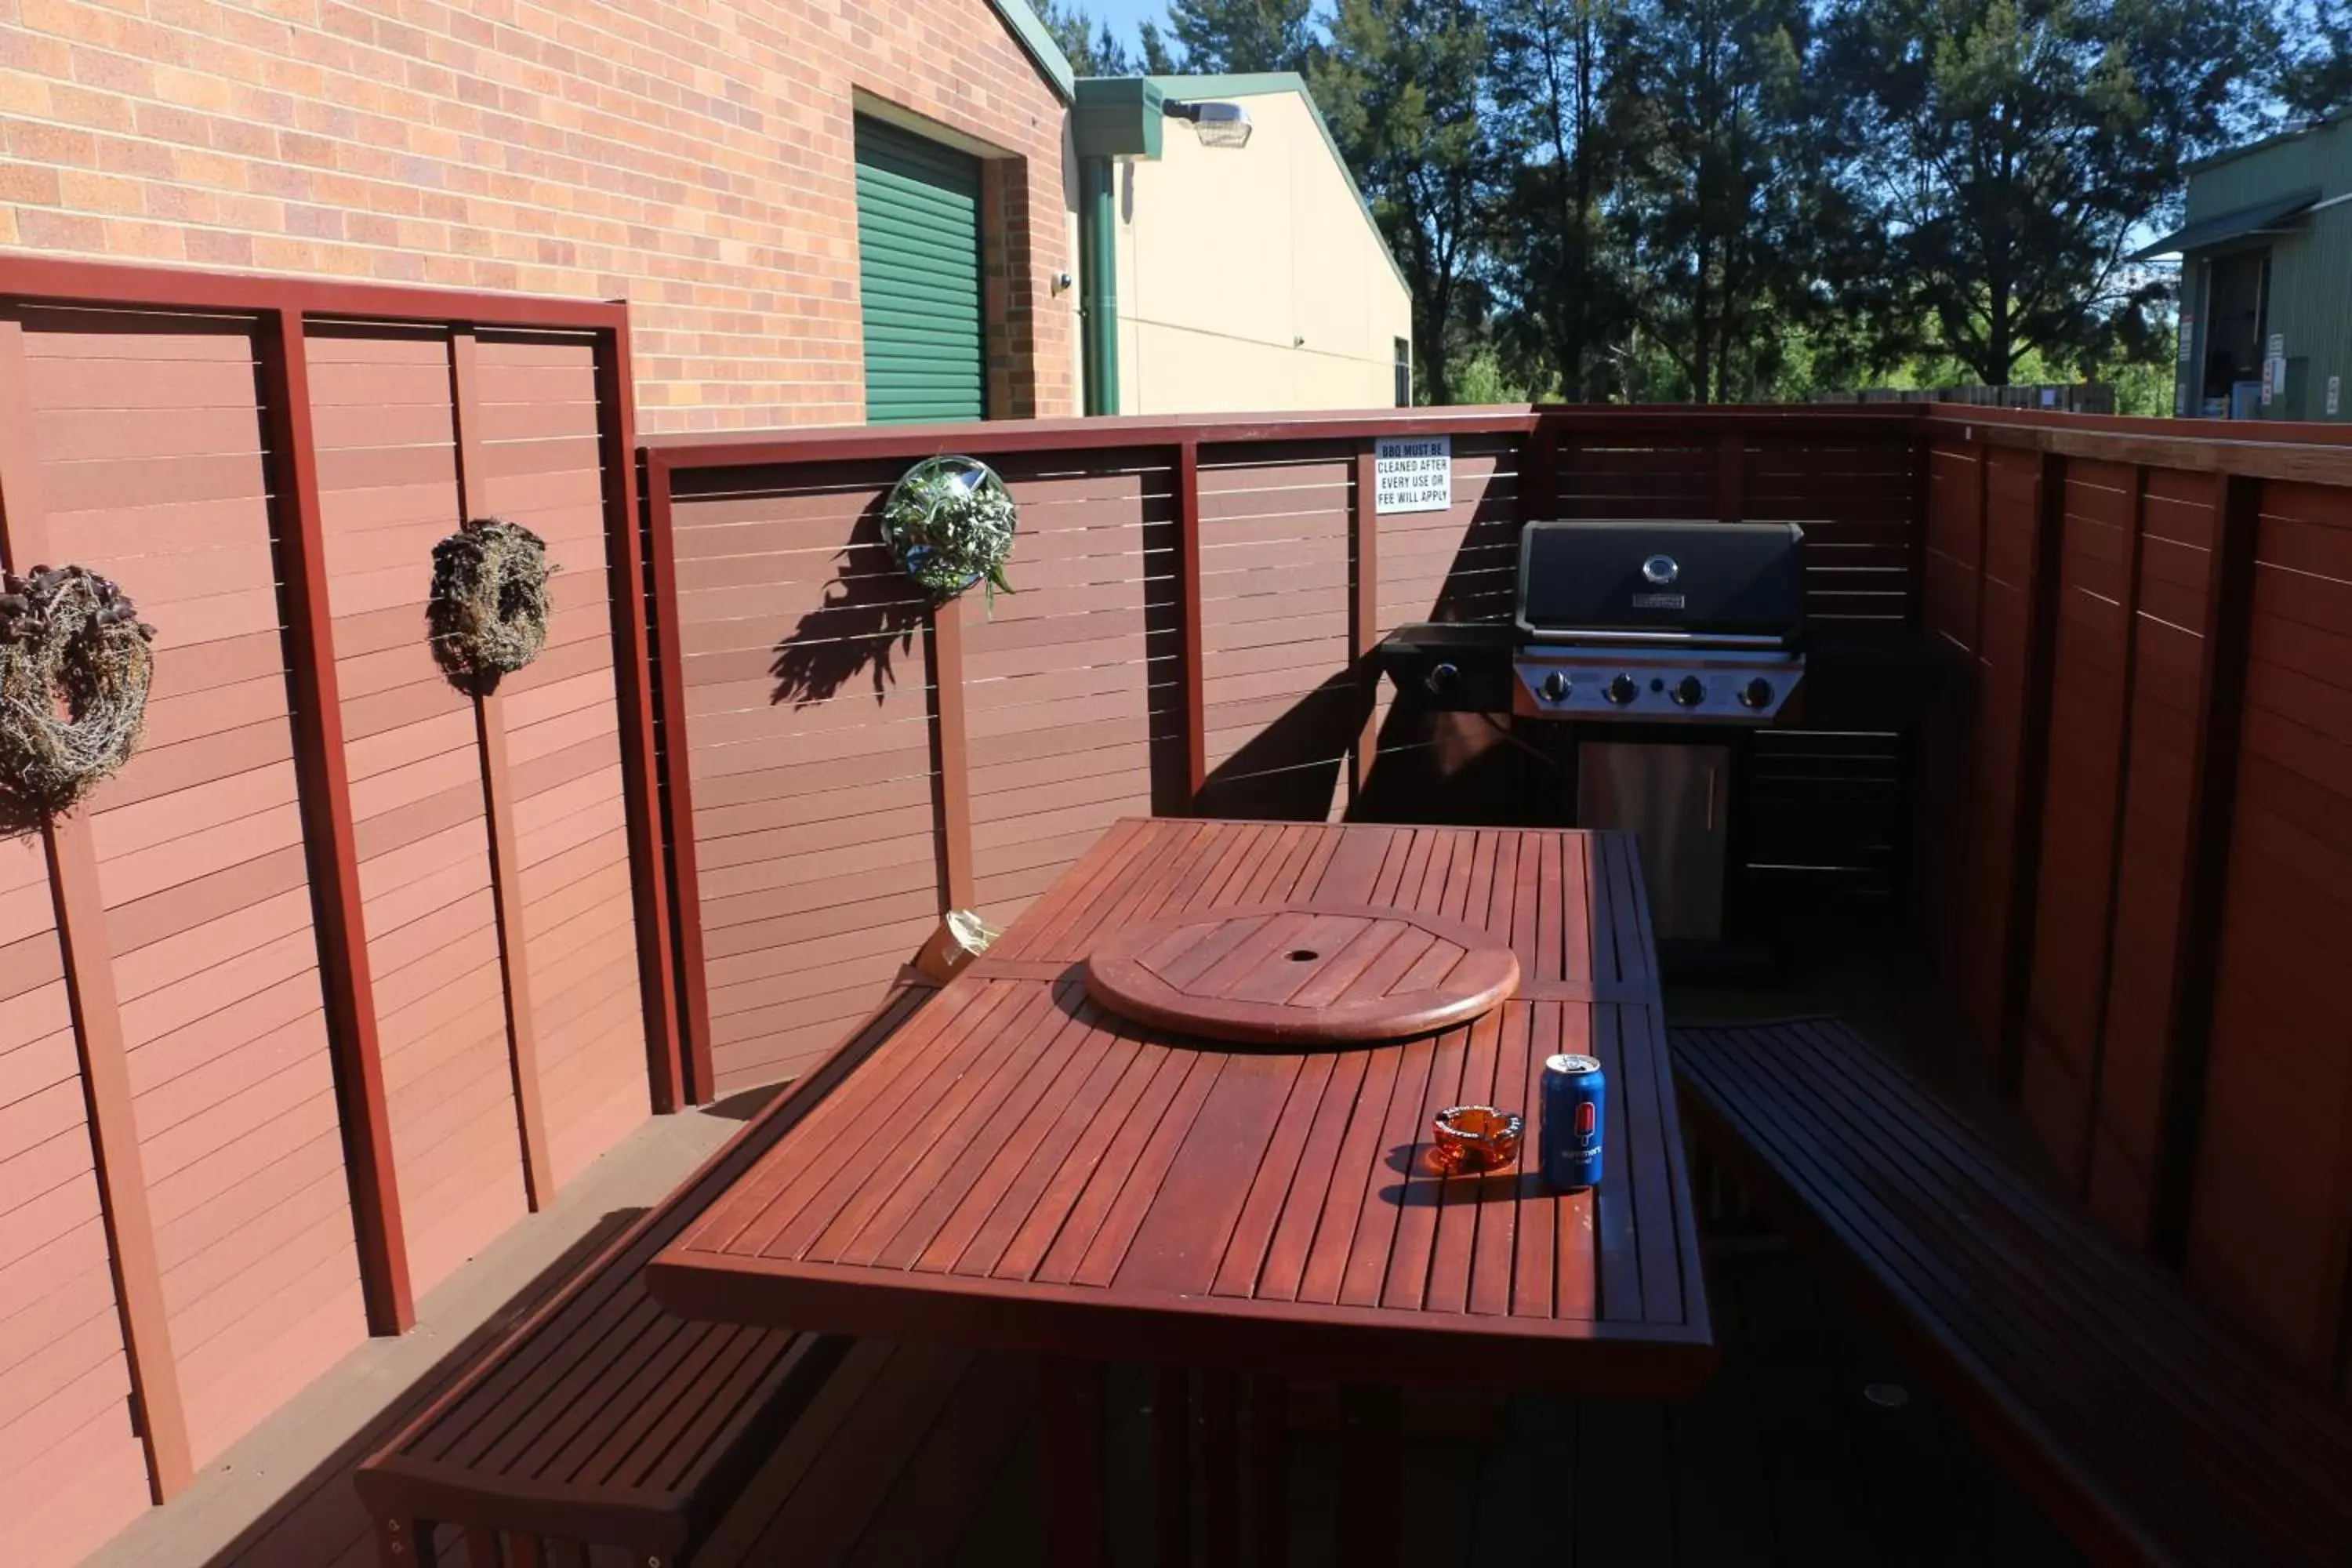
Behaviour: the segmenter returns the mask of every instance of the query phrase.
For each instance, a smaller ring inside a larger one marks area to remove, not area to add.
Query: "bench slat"
[[[1833,1244],[1883,1316],[1930,1352],[1955,1403],[2045,1503],[2094,1548],[2149,1561],[2340,1564],[2352,1560],[2352,1415],[2308,1391],[2187,1297],[2180,1285],[1992,1154],[1979,1138],[1855,1037],[1831,1021],[1800,1021],[1762,1026],[1674,1030],[1675,1067],[1696,1120],[1793,1223]]]
[[[2255,1504],[2252,1514],[2231,1521],[2212,1550],[2229,1550],[2232,1534],[2270,1561],[2303,1561],[2330,1545],[2296,1506],[2299,1489],[2281,1488],[2284,1454],[2250,1455],[2240,1446],[2261,1436],[2245,1430],[2221,1443],[2186,1389],[2205,1390],[2199,1377],[2142,1358],[2132,1342],[2082,1331],[2082,1303],[2054,1300],[2050,1280],[2065,1277],[2065,1259],[1987,1233],[1993,1216],[1968,1189],[1916,1186],[1917,1175],[1897,1173],[1913,1151],[1871,1145],[1875,1129],[1824,1126],[1810,1074],[1803,1092],[1769,1099],[1774,1114],[1795,1123],[1785,1137],[1853,1138],[1865,1152],[1864,1173],[1915,1184],[1905,1213],[1892,1224],[1898,1247],[1914,1237],[1905,1264],[1914,1278],[1937,1280],[1936,1306],[1946,1326],[1970,1336],[1979,1353],[1995,1362],[2029,1403],[2121,1485],[2125,1477],[2171,1535],[2215,1527],[2215,1516],[2199,1500],[2224,1491]],[[2144,1434],[2193,1427],[2200,1463],[2198,1487],[2184,1488],[2164,1439],[2150,1443]],[[1757,1100],[1774,1096],[1780,1079],[1749,1062],[1743,1091]],[[1843,1092],[1830,1079],[1827,1096]]]
[[[645,1289],[644,1267],[922,1005],[930,990],[908,986],[719,1149],[665,1202],[644,1215],[357,1472],[357,1485],[375,1518],[451,1521],[474,1534],[551,1535],[659,1555],[666,1564],[689,1550],[841,1362],[847,1342],[787,1331],[688,1321],[664,1310]]]
[[[2048,1331],[2082,1340],[2075,1352],[2122,1370],[2127,1387],[2189,1416],[2236,1430],[2239,1443],[2267,1451],[2272,1462],[2305,1470],[2315,1483],[2336,1471],[2320,1463],[2305,1437],[2326,1442],[2328,1434],[2287,1432],[2252,1409],[2252,1400],[2267,1394],[2267,1369],[2261,1369],[2180,1297],[2179,1290],[2140,1258],[2111,1250],[2098,1257],[2079,1215],[2066,1211],[2056,1198],[1967,1157],[1960,1149],[1873,1118],[1880,1086],[1837,1076],[1849,1064],[1839,1057],[1791,1051],[1787,1059],[1817,1074],[1822,1104],[1843,1108],[1845,1132],[1874,1144],[1877,1160],[1918,1170],[1930,1201],[1964,1218],[1980,1234],[1957,1236],[1954,1244],[1981,1255],[1981,1264],[2032,1285]],[[2222,1358],[2248,1381],[2215,1380],[2217,1356]],[[2035,1269],[2034,1263],[2051,1255],[2068,1258],[2064,1268]],[[1990,1188],[1979,1181],[1987,1175],[2000,1185]],[[2148,1378],[2152,1365],[2169,1374]]]
[[[2181,1392],[2191,1394],[2226,1387],[2230,1396],[2213,1413],[2243,1427],[2248,1440],[2273,1451],[2318,1482],[2352,1473],[2352,1424],[2337,1421],[2297,1390],[2282,1390],[2278,1367],[2202,1305],[2185,1298],[2179,1282],[2085,1218],[2078,1207],[2029,1180],[1988,1151],[1969,1129],[1872,1051],[1861,1075],[1843,1085],[1835,1074],[1852,1067],[1851,1047],[1817,1025],[1796,1026],[1797,1038],[1814,1049],[1810,1063],[1831,1087],[1845,1089],[1848,1102],[1876,1094],[1900,1094],[1912,1113],[1930,1121],[1943,1134],[1934,1147],[1965,1183],[1980,1184],[1999,1197],[1974,1211],[2025,1228],[2024,1245],[2056,1248],[2080,1258],[2065,1278],[2101,1331],[2152,1342],[2187,1379]]]
[[[1970,1295],[1958,1275],[1929,1255],[1905,1257],[1907,1221],[1874,1201],[1864,1174],[1823,1157],[1803,1117],[1776,1097],[1755,1094],[1745,1080],[1727,1074],[1701,1089],[1695,1074],[1685,1079],[1702,1124],[1724,1134],[1723,1142],[1770,1151],[1764,1174],[1787,1185],[1841,1254],[1853,1259],[1915,1331],[1923,1331],[1955,1365],[1960,1378],[1944,1390],[1956,1406],[1967,1409],[1969,1393],[1982,1393],[2032,1450],[2063,1452],[2069,1447],[2064,1411],[2054,1412],[2016,1390],[2018,1367],[2007,1363],[1998,1333],[1987,1334],[1973,1309],[1952,1311],[1953,1299]],[[2129,1518],[2126,1505],[2097,1477],[2074,1478],[2098,1515]],[[2130,1558],[2166,1561],[2157,1536],[2132,1528]],[[1708,1088],[1741,1108],[1717,1113],[1705,1099]],[[2054,1501],[2034,1486],[2040,1476],[2019,1478],[2047,1504]],[[2046,1367],[2032,1367],[2031,1384],[2040,1393]]]

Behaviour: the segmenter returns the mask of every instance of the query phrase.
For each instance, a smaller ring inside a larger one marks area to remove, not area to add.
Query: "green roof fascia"
[[[1074,149],[1079,157],[1133,157],[1154,161],[1161,155],[1164,126],[1163,94],[1155,83],[1145,78],[1088,78],[1077,82],[1071,118]]]
[[[1060,99],[1066,103],[1074,101],[1076,79],[1074,68],[1028,0],[988,0],[991,5],[1053,87]]]
[[[1156,86],[1168,100],[1213,100],[1274,95],[1291,91],[1303,100],[1334,163],[1341,174],[1393,275],[1411,297],[1411,287],[1377,223],[1303,77],[1296,71],[1190,76],[1157,76],[1141,79]]]

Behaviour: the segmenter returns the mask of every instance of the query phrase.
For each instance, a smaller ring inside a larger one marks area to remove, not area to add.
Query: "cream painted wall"
[[[1410,299],[1304,98],[1287,90],[1240,97],[1255,127],[1249,145],[1238,151],[1204,148],[1184,122],[1169,121],[1160,160],[1123,163],[1118,183],[1118,268],[1121,413],[1156,414],[1385,407],[1393,404],[1394,342],[1410,335]]]

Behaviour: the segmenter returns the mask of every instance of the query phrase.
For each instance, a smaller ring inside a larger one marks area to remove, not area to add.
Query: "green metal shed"
[[[2184,226],[2140,251],[2138,258],[2178,253],[2182,258],[2180,340],[2174,412],[2185,416],[2313,420],[2352,419],[2345,382],[2352,377],[2352,110],[2347,110],[2191,166]]]

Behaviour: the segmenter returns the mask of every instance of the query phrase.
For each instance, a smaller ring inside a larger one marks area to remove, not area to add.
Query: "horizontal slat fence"
[[[143,749],[79,810],[0,842],[0,1497],[13,1563],[73,1563],[223,1450],[370,1333],[404,1331],[425,1292],[640,1120],[655,1097],[677,1097],[626,407],[624,309],[0,258],[0,551],[12,569],[76,562],[118,579],[159,633]],[[433,544],[467,517],[501,510],[543,534],[560,567],[553,639],[542,661],[480,698],[455,689],[432,658],[424,613]]]
[[[1635,416],[1471,410],[1239,425],[1134,419],[654,440],[646,446],[648,511],[664,681],[669,837],[679,886],[692,1080],[715,1094],[791,1075],[867,1010],[948,909],[966,905],[1009,921],[1114,818],[1155,811],[1301,820],[1517,812],[1516,758],[1493,723],[1395,712],[1365,656],[1380,636],[1408,621],[1502,622],[1511,616],[1519,525],[1530,516],[1671,515],[1799,521],[1816,542],[1811,612],[1823,623],[1902,626],[1916,612],[1912,414],[1738,411]],[[1793,731],[1772,739],[1753,850],[1788,868],[1886,873],[1901,830],[1899,752],[1891,735]],[[891,564],[877,531],[884,497],[911,461],[949,449],[997,467],[1021,508],[1009,596],[971,592],[936,616]],[[1454,504],[1441,511],[1377,515],[1368,504],[1376,440],[1403,434],[1446,434],[1453,444]]]
[[[2336,940],[2352,908],[2352,443],[2335,426],[2264,427],[2259,442],[2211,425],[1940,411],[1929,419],[1926,625],[1970,670],[1923,738],[1920,901],[1942,969],[2066,1182],[2108,1226],[2179,1265],[2194,1286],[2322,1383],[2352,1389],[2352,968]]]
[[[1370,698],[1356,655],[1373,632],[1358,597],[1359,468],[1375,434],[1419,429],[1461,433],[1468,463],[1493,466],[1533,420],[1518,412],[1298,422],[1280,429],[1138,419],[649,442],[646,476],[671,848],[681,908],[680,972],[688,980],[689,1080],[705,1095],[791,1076],[872,1005],[950,908],[968,906],[1007,922],[1119,816],[1204,812],[1326,820],[1347,808]],[[1021,510],[1009,595],[973,591],[936,615],[892,564],[877,531],[883,498],[911,460],[951,448],[985,458],[1004,477]]]

